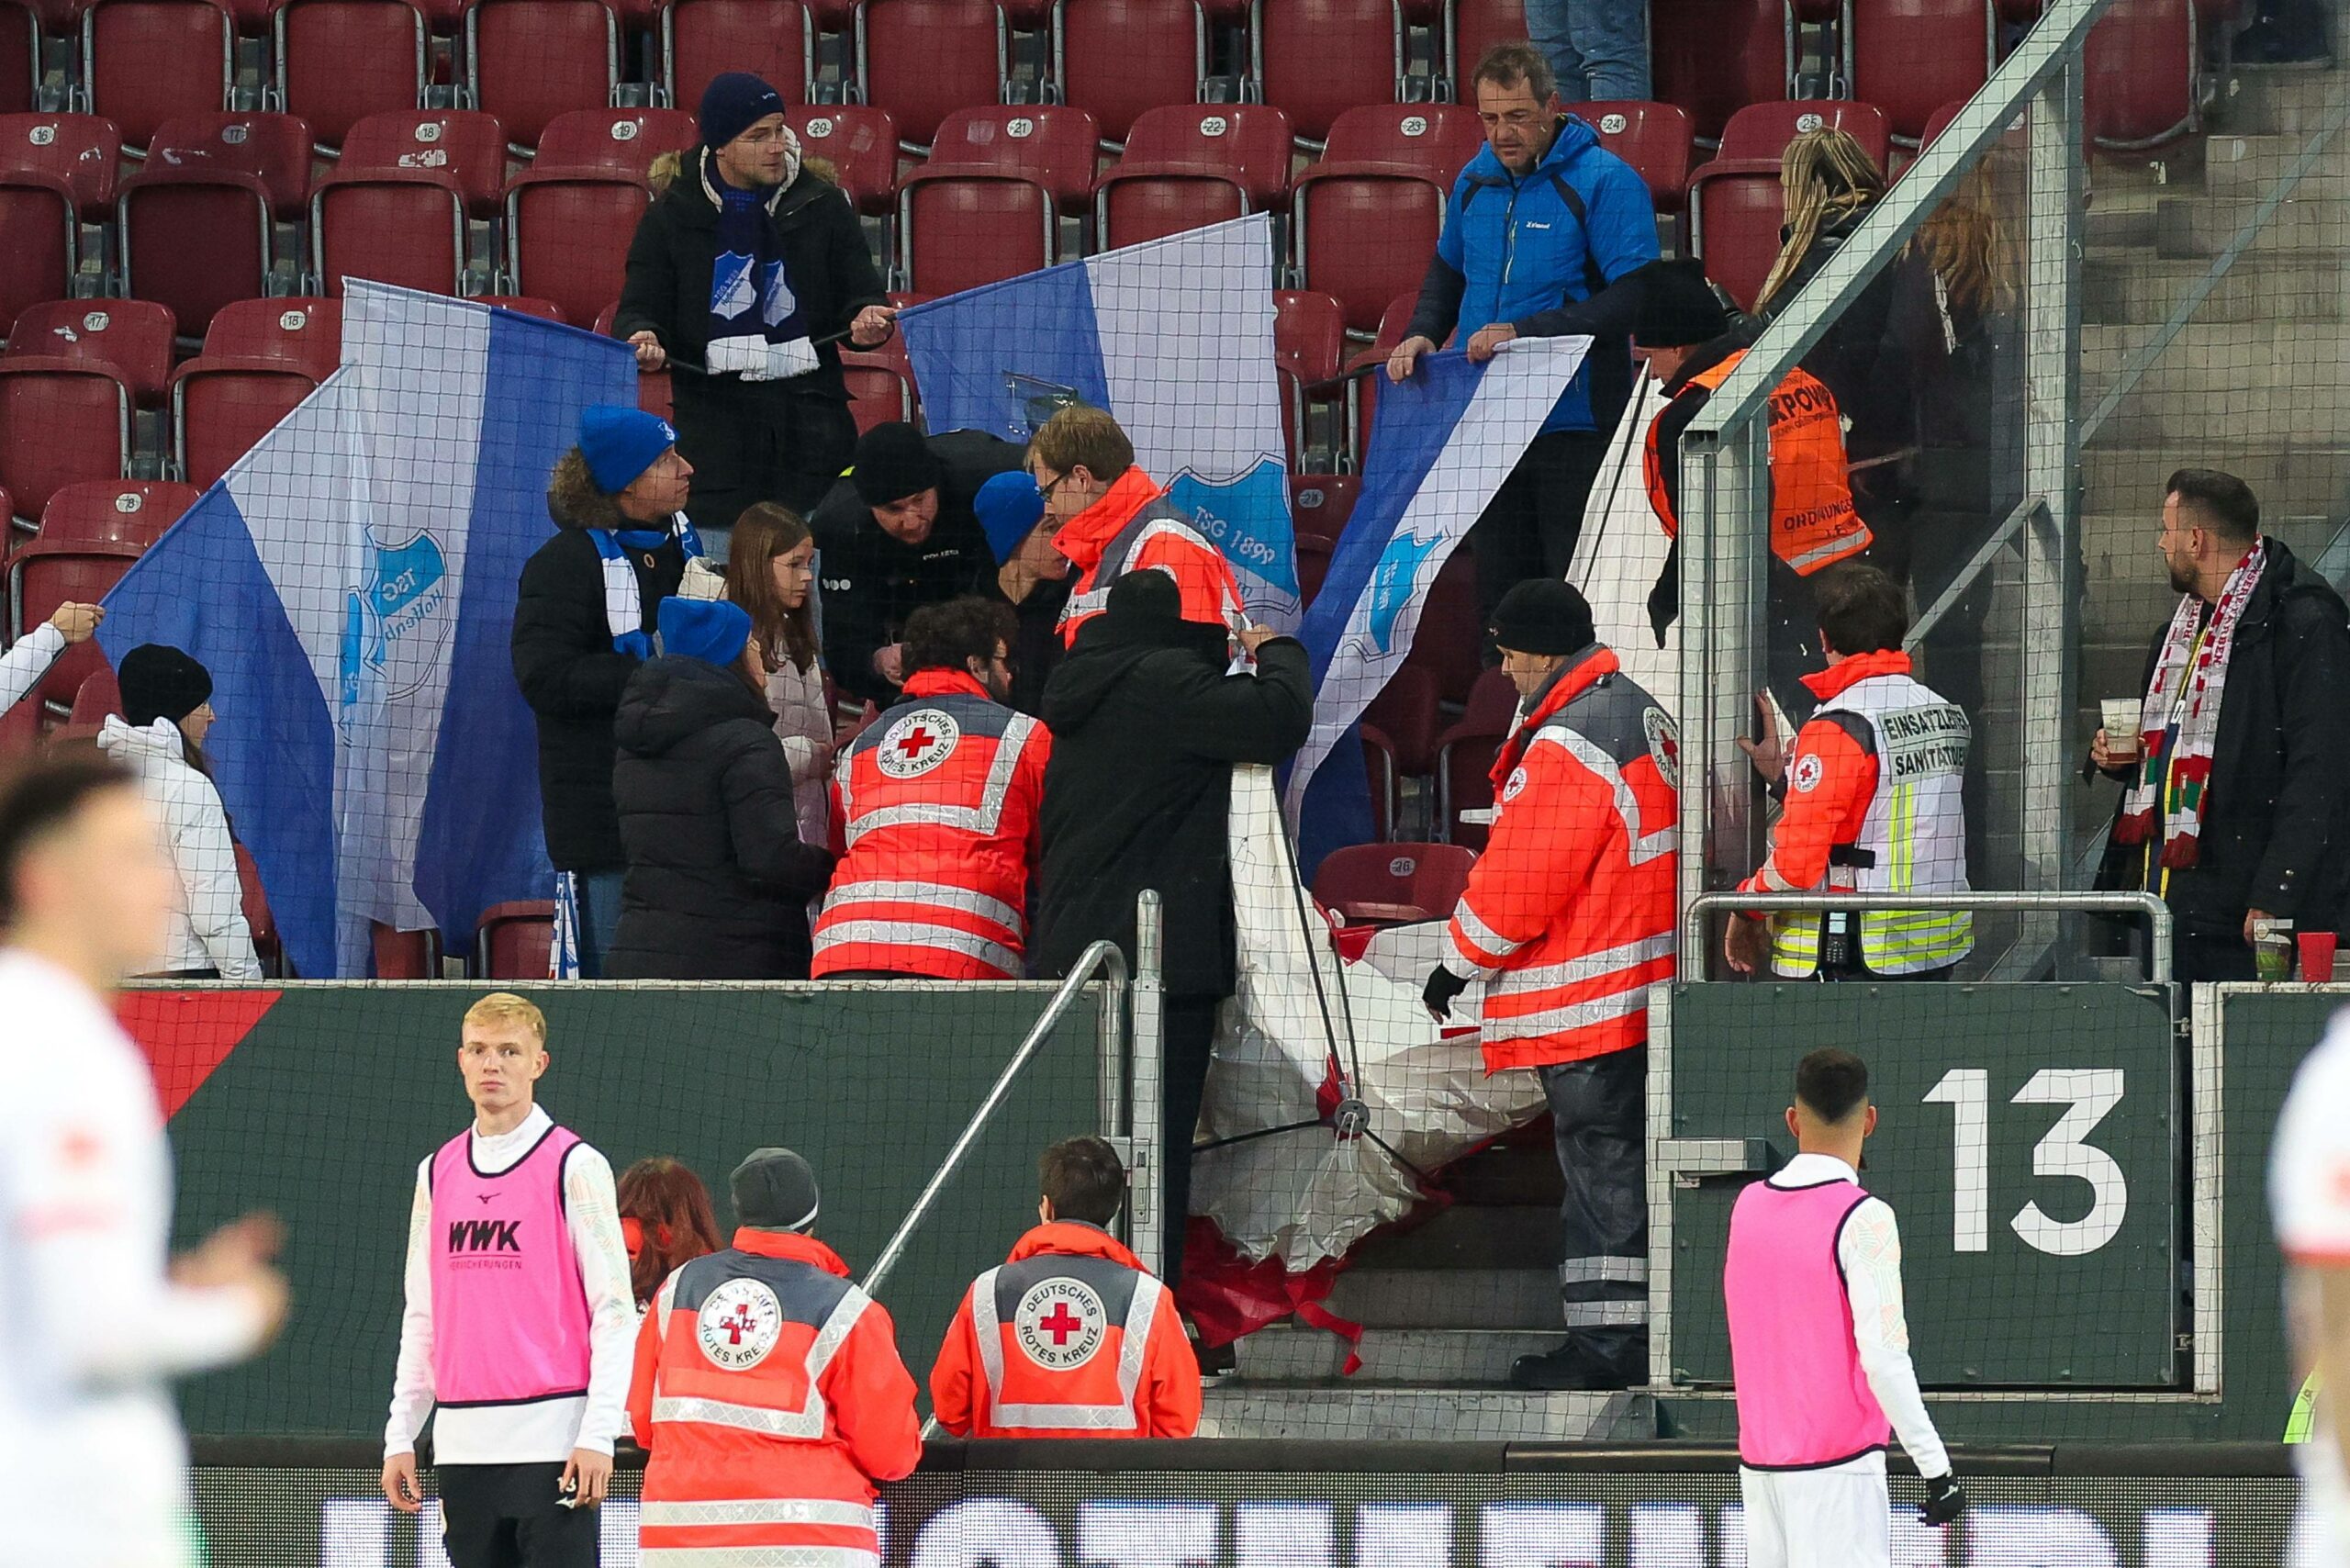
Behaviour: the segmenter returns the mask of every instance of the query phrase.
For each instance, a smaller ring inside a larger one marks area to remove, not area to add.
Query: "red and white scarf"
[[[2154,829],[2156,811],[2163,810],[2165,775],[2174,782],[2163,825],[2164,844],[2160,865],[2173,869],[2195,866],[2199,853],[2199,834],[2235,630],[2244,608],[2260,581],[2267,560],[2264,539],[2233,569],[2198,645],[2202,602],[2193,595],[2183,596],[2168,629],[2141,711],[2141,771],[2115,831],[2119,843],[2145,843]],[[2175,725],[2177,734],[2166,760],[2163,754],[2163,739]]]

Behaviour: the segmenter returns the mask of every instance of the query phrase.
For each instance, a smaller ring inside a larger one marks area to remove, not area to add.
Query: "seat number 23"
[[[2049,1215],[2035,1200],[2025,1204],[2007,1223],[2022,1243],[2046,1254],[2069,1257],[2092,1253],[2110,1242],[2121,1228],[2128,1208],[2127,1180],[2119,1161],[2087,1139],[2124,1096],[2124,1072],[2118,1069],[2045,1069],[2035,1073],[2009,1101],[2017,1104],[2061,1104],[2068,1107],[2032,1149],[2032,1175],[2040,1179],[2074,1178],[2087,1183],[2093,1195],[2086,1215],[2062,1222]],[[1990,1236],[1989,1148],[1989,1073],[1982,1068],[1950,1069],[1923,1100],[1951,1105],[1953,1116],[1953,1250],[1962,1253],[1988,1251]]]

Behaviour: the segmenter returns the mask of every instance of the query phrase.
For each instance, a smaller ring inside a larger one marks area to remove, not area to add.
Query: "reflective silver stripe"
[[[996,922],[1016,935],[1024,935],[1024,920],[1021,912],[1001,900],[969,889],[934,882],[915,880],[867,880],[834,885],[826,900],[827,911],[837,905],[866,902],[911,902],[968,913]]]
[[[1849,555],[1867,547],[1866,543],[1858,538],[1858,529],[1841,535],[1815,549],[1796,556],[1785,558],[1785,564],[1799,575],[1803,574],[1804,568]]]
[[[719,1547],[686,1548],[665,1547],[642,1549],[638,1559],[643,1568],[878,1568],[878,1551],[849,1547],[809,1545],[803,1546]]]
[[[1488,1008],[1483,1023],[1483,1038],[1489,1042],[1531,1037],[1582,1028],[1623,1018],[1646,1010],[1648,987],[1643,982],[1614,995],[1517,1015],[1497,1017]]]
[[[653,1422],[687,1422],[724,1427],[760,1434],[800,1439],[821,1439],[825,1431],[829,1408],[819,1387],[822,1374],[871,1301],[861,1289],[852,1284],[824,1320],[803,1361],[808,1387],[805,1403],[796,1411],[694,1397],[660,1396],[657,1392],[652,1408]]]
[[[1806,890],[1797,887],[1777,870],[1774,857],[1766,859],[1759,874],[1763,891],[1801,891]]]
[[[1643,1258],[1601,1257],[1566,1260],[1559,1264],[1558,1276],[1561,1285],[1597,1282],[1644,1284],[1648,1279],[1648,1263]]]
[[[674,1269],[656,1292],[653,1310],[658,1314],[658,1327],[656,1331],[661,1339],[666,1340],[672,1311],[677,1281],[681,1271]]]
[[[641,1523],[649,1527],[733,1526],[769,1524],[875,1529],[875,1513],[870,1506],[851,1502],[822,1499],[744,1499],[694,1501],[649,1501],[642,1504]]]
[[[1074,619],[1101,612],[1106,610],[1109,591],[1107,586],[1072,594],[1065,603],[1058,624],[1064,628]]]
[[[1003,1363],[994,1288],[1000,1270],[989,1270],[973,1285],[973,1324],[990,1398],[989,1423],[994,1427],[1049,1430],[1133,1431],[1139,1424],[1135,1401],[1152,1326],[1165,1287],[1147,1274],[1138,1278],[1125,1318],[1118,1377],[1121,1404],[1113,1406],[1069,1406],[1002,1403]]]
[[[928,923],[897,920],[841,920],[821,925],[815,935],[813,952],[821,954],[844,945],[863,944],[906,947],[928,947],[956,953],[992,967],[1009,978],[1018,978],[1024,966],[1021,956],[1011,947],[968,932]]]
[[[1580,733],[1561,723],[1547,723],[1535,734],[1528,747],[1547,743],[1560,745],[1609,786],[1627,836],[1628,864],[1637,867],[1673,852],[1677,843],[1677,830],[1673,826],[1644,835],[1639,834],[1640,815],[1637,801],[1614,759]]]
[[[1465,896],[1455,907],[1453,917],[1459,924],[1461,934],[1476,947],[1490,955],[1490,958],[1481,961],[1481,968],[1493,968],[1493,959],[1505,958],[1526,945],[1501,935],[1482,920]]]
[[[1012,780],[1026,745],[1040,726],[1029,716],[1015,714],[1010,718],[982,786],[980,802],[976,808],[931,803],[912,803],[878,809],[860,816],[852,810],[844,780],[843,803],[847,842],[853,846],[865,834],[884,827],[912,824],[951,827],[989,838],[997,832]]]
[[[1673,956],[1675,950],[1674,937],[1668,932],[1565,960],[1505,970],[1494,983],[1494,994],[1509,994],[1552,988],[1597,979]]]
[[[1617,1301],[1562,1303],[1563,1323],[1570,1327],[1644,1326],[1650,1322],[1649,1305],[1645,1299]]]

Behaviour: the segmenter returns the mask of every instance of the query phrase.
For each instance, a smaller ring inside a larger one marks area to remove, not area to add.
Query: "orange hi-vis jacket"
[[[809,1236],[738,1228],[729,1249],[689,1261],[668,1277],[648,1309],[639,1333],[628,1406],[633,1434],[650,1456],[643,1476],[640,1545],[643,1568],[756,1568],[785,1562],[814,1568],[871,1568],[878,1562],[874,1484],[909,1475],[922,1456],[913,1383],[899,1358],[889,1313],[846,1278],[847,1268],[832,1249]]]
[[[1163,491],[1138,465],[1121,476],[1098,500],[1068,522],[1054,537],[1053,544],[1080,573],[1058,621],[1065,643],[1073,643],[1080,625],[1106,610],[1109,589],[1120,577],[1136,570],[1158,569],[1171,577],[1180,588],[1182,620],[1224,624],[1237,632],[1246,625],[1237,582],[1227,559],[1181,511],[1165,502]]]
[[[1771,543],[1779,560],[1801,577],[1866,550],[1874,534],[1854,509],[1839,406],[1826,386],[1799,367],[1789,372],[1771,397],[1767,419],[1772,503]],[[1669,536],[1677,536],[1678,524],[1662,469],[1659,433],[1652,422],[1645,448],[1644,469],[1651,507]],[[1745,356],[1742,349],[1688,378],[1675,398],[1713,393]]]
[[[1020,1239],[1004,1265],[983,1273],[966,1294],[948,1330],[929,1381],[934,1409],[942,1426],[954,1434],[985,1438],[1183,1438],[1195,1431],[1203,1406],[1199,1369],[1169,1292],[1115,1238],[1093,1225],[1063,1221],[1036,1226]]]
[[[1028,880],[1040,851],[1040,807],[1051,737],[1043,724],[994,700],[968,672],[925,668],[909,678],[901,699],[861,734],[836,763],[832,814],[838,864],[813,932],[812,977],[872,969],[944,980],[1016,980],[1024,976]]]
[[[1481,1040],[1488,1072],[1576,1061],[1643,1045],[1647,1038],[1647,986],[1673,975],[1678,737],[1671,719],[1646,691],[1625,677],[1613,652],[1596,646],[1561,668],[1504,745],[1494,770],[1498,815],[1448,928],[1453,965],[1485,981]]]

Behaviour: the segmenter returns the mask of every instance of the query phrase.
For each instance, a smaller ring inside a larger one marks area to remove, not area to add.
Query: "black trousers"
[[[1160,1137],[1165,1247],[1161,1278],[1171,1288],[1180,1278],[1188,1218],[1192,1154],[1211,1055],[1216,1013],[1222,998],[1169,995],[1163,1003],[1162,1109]]]
[[[595,1508],[559,1506],[562,1462],[505,1464],[443,1464],[433,1472],[442,1506],[445,1550],[453,1568],[598,1568],[599,1562],[599,1514]]]
[[[712,554],[722,561],[733,521],[748,505],[775,501],[808,516],[852,460],[857,431],[845,400],[808,392],[787,391],[781,383],[746,384],[726,378],[712,380],[681,373],[673,377],[673,399],[680,452],[694,467],[687,510]]]
[[[1637,1381],[1644,1381],[1648,1317],[1645,1122],[1645,1047],[1538,1070],[1554,1124],[1554,1141],[1563,1180],[1560,1276],[1562,1314],[1572,1339]]]
[[[1537,434],[1467,535],[1476,570],[1481,627],[1490,626],[1493,611],[1502,596],[1519,582],[1539,577],[1563,578],[1571,566],[1591,490],[1606,455],[1608,434],[1593,431]]]
[[[2252,947],[2244,940],[2240,930],[2225,933],[2189,930],[2182,925],[2176,929],[2174,950],[2175,979],[2180,983],[2232,981],[2257,980],[2256,958]]]

